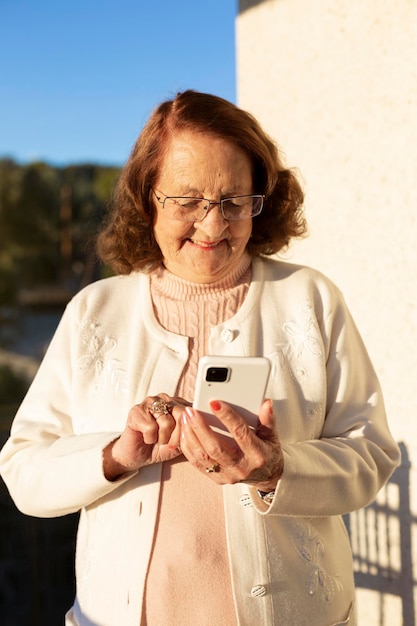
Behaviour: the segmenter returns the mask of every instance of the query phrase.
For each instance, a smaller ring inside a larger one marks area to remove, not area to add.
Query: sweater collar
[[[160,295],[174,299],[182,299],[185,297],[209,295],[224,291],[241,284],[250,282],[252,260],[248,255],[244,255],[239,263],[231,272],[221,279],[208,284],[195,283],[182,278],[172,273],[163,266],[156,269],[151,275],[151,285],[152,291],[157,290]]]

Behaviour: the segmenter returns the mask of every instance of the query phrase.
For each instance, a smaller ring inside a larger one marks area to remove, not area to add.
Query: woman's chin
[[[216,248],[204,249],[194,247],[191,254],[184,256],[181,265],[181,271],[183,275],[187,274],[189,280],[200,283],[211,282],[226,275],[230,270],[233,261],[226,246],[222,244]]]

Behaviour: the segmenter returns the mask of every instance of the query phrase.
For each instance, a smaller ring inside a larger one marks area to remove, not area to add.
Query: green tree
[[[0,303],[12,299],[17,287],[34,287],[46,284],[67,285],[74,289],[96,278],[98,274],[93,242],[119,172],[117,167],[105,167],[93,164],[73,165],[60,168],[40,162],[21,165],[10,159],[0,159],[0,277],[3,285],[0,291]]]

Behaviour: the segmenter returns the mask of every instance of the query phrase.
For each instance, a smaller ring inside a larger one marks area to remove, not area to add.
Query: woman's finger
[[[203,469],[208,465],[212,464],[211,458],[198,438],[198,434],[194,429],[191,422],[194,416],[194,411],[187,407],[183,412],[182,416],[181,435],[181,440],[180,445],[182,450],[189,462],[199,469]]]
[[[157,442],[158,438],[159,427],[155,419],[148,409],[148,404],[145,400],[143,403],[133,406],[129,412],[125,432],[121,435],[127,434],[131,431],[141,432],[145,444],[151,445]]]
[[[240,450],[232,438],[221,435],[213,431],[205,422],[204,418],[201,413],[191,408],[184,410],[181,439],[181,447],[188,460],[197,468],[201,471],[210,474],[210,478],[215,478],[217,483],[234,482],[238,481],[230,481],[228,475],[220,476],[221,468],[227,468],[236,467],[240,461],[242,454]]]

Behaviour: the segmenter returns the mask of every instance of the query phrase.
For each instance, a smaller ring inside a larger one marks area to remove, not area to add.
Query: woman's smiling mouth
[[[217,247],[219,245],[227,240],[223,239],[213,242],[211,242],[196,240],[189,238],[191,239],[187,239],[194,245],[203,248],[207,249],[211,249]]]

